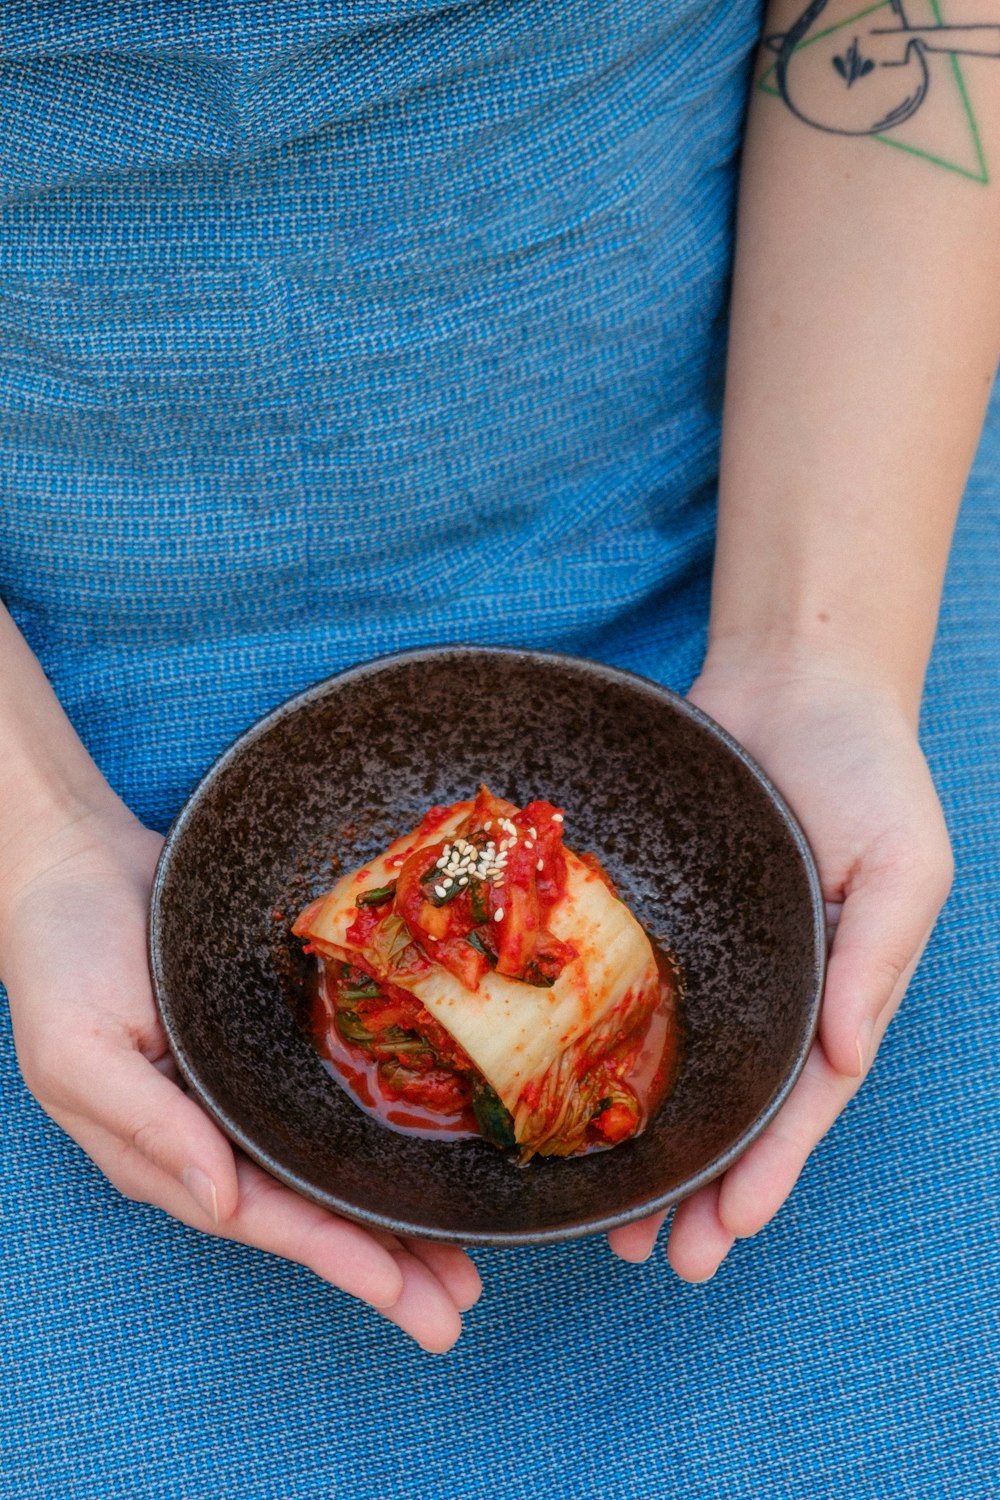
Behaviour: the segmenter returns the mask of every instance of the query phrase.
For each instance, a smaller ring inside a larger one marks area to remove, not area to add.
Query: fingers
[[[668,1242],[668,1260],[680,1278],[697,1283],[712,1278],[737,1238],[755,1236],[776,1214],[793,1189],[808,1158],[855,1093],[904,994],[931,931],[930,925],[919,937],[916,954],[906,963],[872,1023],[861,1068],[855,1053],[853,1071],[846,1075],[830,1063],[823,1045],[814,1046],[805,1067],[783,1108],[761,1136],[722,1178],[695,1193],[676,1208]],[[646,1220],[625,1229],[636,1232],[635,1241],[622,1241],[626,1248],[640,1249],[654,1221]],[[611,1246],[619,1254],[625,1253],[617,1241]],[[624,1258],[639,1259],[638,1253]]]
[[[151,1203],[185,1223],[305,1266],[325,1281],[375,1308],[430,1353],[450,1350],[462,1331],[461,1312],[473,1304],[481,1288],[478,1273],[459,1247],[398,1241],[388,1235],[374,1234],[309,1202],[242,1157],[237,1159],[238,1203],[224,1224],[217,1225],[195,1205],[174,1176],[152,1165],[141,1152],[98,1129],[77,1133],[80,1143],[114,1185],[131,1198]]]
[[[328,1282],[382,1310],[392,1306],[402,1293],[402,1275],[393,1255],[357,1225],[337,1217],[283,1186],[254,1164],[241,1157],[238,1163],[240,1194],[237,1210],[225,1226],[225,1236],[303,1265]]]
[[[340,1219],[274,1181],[252,1163],[239,1161],[240,1202],[221,1232],[227,1238],[302,1265],[328,1283],[370,1305],[429,1352],[442,1353],[451,1348],[461,1333],[461,1314],[448,1290],[418,1257],[390,1238],[391,1250],[359,1226]],[[173,1178],[153,1167],[135,1150],[112,1167],[108,1159],[117,1144],[105,1135],[103,1140],[83,1142],[98,1166],[130,1197],[149,1202],[195,1228],[211,1232],[214,1226],[196,1210]]]
[[[482,1282],[477,1268],[466,1252],[456,1245],[406,1238],[401,1241],[404,1248],[425,1265],[446,1290],[460,1312],[468,1311],[478,1300],[482,1291]]]
[[[306,1266],[323,1279],[381,1311],[426,1350],[444,1353],[461,1333],[460,1312],[473,1304],[482,1290],[477,1270],[458,1246],[401,1243],[391,1236],[372,1234],[306,1200],[233,1151],[231,1145],[198,1105],[150,1062],[129,1048],[101,1048],[98,1062],[104,1087],[96,1096],[92,1087],[93,1069],[81,1066],[79,1085],[64,1080],[57,1117],[117,1187],[129,1197],[151,1203],[188,1224]]]
[[[402,1277],[402,1291],[394,1305],[381,1311],[387,1320],[398,1326],[429,1353],[445,1353],[455,1344],[462,1330],[461,1316],[454,1302],[428,1265],[401,1245],[393,1255]]]
[[[77,918],[72,940],[52,948],[43,938],[41,950],[51,961],[41,975],[36,960],[39,949],[26,926],[20,927],[21,957],[12,964],[11,1010],[24,1077],[44,1108],[79,1143],[117,1188],[131,1198],[151,1203],[185,1224],[299,1263],[327,1281],[385,1313],[426,1349],[442,1351],[452,1346],[461,1329],[460,1309],[470,1306],[481,1290],[477,1271],[460,1249],[450,1246],[425,1247],[375,1235],[328,1212],[280,1184],[237,1153],[217,1126],[182,1089],[155,1014],[145,961],[145,898],[137,907],[131,882],[95,885],[88,905],[74,888],[65,908]]]
[[[847,1077],[832,1066],[821,1044],[813,1046],[803,1071],[783,1107],[761,1136],[721,1179],[719,1205],[720,1220],[737,1239],[755,1235],[775,1215],[793,1189],[811,1152],[836,1120],[863,1082],[863,1072]],[[905,969],[873,1026],[865,1069],[869,1064],[902,998],[917,962],[916,957]]]
[[[696,1283],[710,1280],[732,1247],[735,1236],[722,1222],[719,1215],[720,1183],[712,1182],[684,1201],[675,1209],[668,1242],[668,1258],[672,1268],[681,1279]],[[610,1232],[608,1238],[612,1251],[623,1259],[637,1264],[648,1259],[668,1211],[665,1210]]]
[[[645,1218],[612,1230],[608,1235],[608,1244],[614,1254],[632,1264],[642,1263],[650,1257],[658,1234],[670,1210],[663,1210]]]
[[[858,1078],[871,1061],[873,1030],[895,995],[902,999],[901,980],[913,972],[927,942],[950,885],[951,873],[950,858],[943,857],[916,870],[910,865],[897,864],[888,869],[866,871],[849,890],[834,933],[825,986],[820,1032],[827,1057],[837,1073]]]
[[[722,1179],[719,1189],[719,1218],[733,1238],[753,1236],[772,1218],[793,1188],[811,1150],[830,1126],[858,1086],[859,1079],[845,1079],[831,1068],[819,1047],[814,1046],[804,1070],[779,1114]]]
[[[674,1271],[681,1279],[695,1283],[704,1282],[712,1278],[732,1247],[735,1237],[731,1229],[722,1222],[719,1211],[720,1183],[716,1181],[700,1189],[679,1205],[675,1212],[668,1243],[668,1259]]]
[[[774,1216],[793,1188],[812,1149],[830,1127],[861,1082],[859,1078],[845,1079],[831,1067],[819,1046],[814,1046],[802,1074],[782,1109],[762,1135],[721,1178],[694,1193],[676,1208],[668,1242],[668,1261],[683,1280],[699,1282],[712,1278],[737,1238],[754,1236]],[[615,1231],[615,1252],[638,1261],[643,1256],[624,1252],[645,1247],[652,1221],[645,1220],[625,1228],[635,1232],[635,1240],[622,1238],[626,1231]]]
[[[429,1352],[444,1353],[454,1345],[462,1330],[461,1311],[472,1305],[481,1290],[478,1272],[459,1247],[414,1241],[401,1242],[372,1234],[358,1225],[336,1217],[273,1180],[253,1163],[240,1159],[238,1168],[241,1190],[239,1208],[225,1227],[226,1236],[302,1264],[325,1280],[370,1304]]]
[[[62,1098],[69,1111],[119,1144],[122,1154],[134,1151],[187,1192],[197,1210],[214,1225],[227,1221],[236,1212],[239,1196],[235,1156],[227,1139],[191,1097],[137,1052],[126,1046],[103,1047],[91,1058],[84,1057],[73,1079],[63,1079]],[[99,1091],[92,1086],[95,1075],[103,1081]]]

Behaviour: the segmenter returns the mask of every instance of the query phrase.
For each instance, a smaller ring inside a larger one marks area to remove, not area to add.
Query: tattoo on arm
[[[811,0],[785,32],[764,38],[777,59],[761,80],[761,88],[778,95],[799,120],[823,131],[850,136],[874,136],[982,181],[988,181],[978,130],[959,65],[960,57],[997,58],[1000,76],[1000,21],[947,26],[943,21],[937,0],[930,0],[935,24],[913,26],[908,21],[903,0],[878,0],[838,21],[828,14],[829,0]],[[893,135],[917,114],[928,97],[949,84],[943,70],[949,70],[957,87],[957,98],[968,119],[979,169],[972,170],[905,143],[905,136]],[[982,0],[984,9],[999,10],[998,0]]]

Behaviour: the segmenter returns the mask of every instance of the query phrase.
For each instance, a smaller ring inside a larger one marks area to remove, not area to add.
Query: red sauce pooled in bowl
[[[455,1074],[451,1097],[442,1089],[435,1104],[404,1098],[390,1090],[383,1081],[378,1060],[364,1049],[345,1040],[336,1024],[334,1004],[326,971],[320,963],[313,985],[310,1031],[316,1048],[331,1074],[362,1110],[388,1126],[401,1132],[430,1138],[444,1136],[453,1139],[478,1138],[480,1133],[467,1086],[463,1088],[461,1079]]]
[[[460,1074],[440,1075],[434,1081],[433,1098],[407,1099],[385,1085],[378,1058],[345,1039],[338,1028],[331,981],[324,964],[319,961],[309,989],[309,1030],[313,1043],[329,1072],[361,1110],[395,1131],[425,1138],[477,1139],[482,1137],[467,1082]],[[660,1000],[629,1046],[630,1060],[621,1077],[640,1105],[644,1121],[651,1120],[667,1095],[675,1079],[680,1057],[681,1031],[678,1012],[679,970],[673,957],[652,943],[660,972]],[[582,1154],[610,1148],[611,1141],[591,1140]]]

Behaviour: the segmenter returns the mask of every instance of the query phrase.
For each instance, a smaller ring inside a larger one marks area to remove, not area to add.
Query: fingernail
[[[199,1209],[210,1218],[216,1226],[220,1221],[219,1217],[217,1195],[215,1184],[207,1174],[196,1166],[188,1166],[182,1174],[182,1183]]]
[[[646,1264],[651,1258],[656,1247],[655,1242],[644,1249],[638,1246],[629,1246],[627,1254],[615,1252],[624,1263],[638,1266]]]
[[[873,1035],[873,1025],[870,1020],[866,1020],[861,1023],[856,1040],[858,1059],[858,1077],[863,1076],[869,1060],[871,1044]]]

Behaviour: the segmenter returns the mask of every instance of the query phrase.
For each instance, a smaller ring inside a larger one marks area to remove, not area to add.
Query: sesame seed
[[[530,835],[532,839],[537,839],[537,831],[533,826],[529,830]]]
[[[487,820],[483,826],[485,831],[489,831],[492,827],[492,820]]]
[[[524,846],[527,849],[531,849],[534,847],[534,843],[530,840],[526,840]]]
[[[563,823],[564,821],[564,817],[561,813],[557,813],[553,815],[552,822]]]
[[[443,855],[435,862],[435,868],[439,869],[443,869],[447,863],[447,858]]]
[[[466,875],[460,875],[458,879],[458,884],[463,887],[468,884],[469,877]]]
[[[544,868],[544,864],[543,859],[539,858],[536,864],[536,869],[541,872]]]
[[[494,921],[498,922],[498,923],[502,921],[504,916],[504,909],[502,906],[497,908],[494,914]]]
[[[434,887],[435,893],[439,898],[443,898],[446,896],[447,892],[443,885],[438,885]]]

